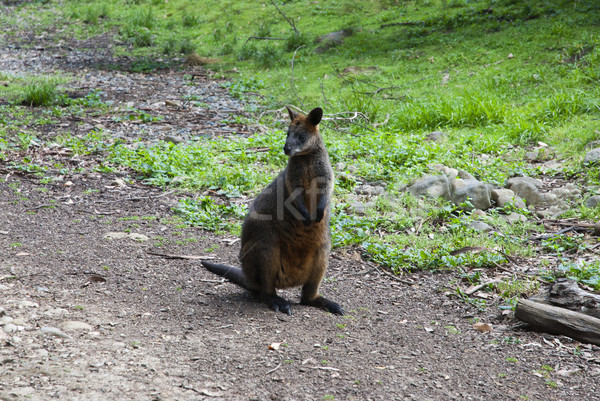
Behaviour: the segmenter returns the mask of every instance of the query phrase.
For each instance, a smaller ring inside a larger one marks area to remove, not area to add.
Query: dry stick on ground
[[[172,259],[195,260],[203,260],[216,259],[216,257],[215,256],[207,255],[187,255],[167,254],[150,251],[147,251],[148,254],[161,257],[168,259]]]
[[[125,201],[133,201],[146,200],[157,199],[162,197],[167,196],[176,192],[177,191],[173,190],[160,194],[161,195],[152,196],[152,195],[144,197],[140,197],[124,198],[115,200],[107,201],[98,201],[97,203],[105,204],[118,202]]]
[[[279,8],[273,0],[271,0],[271,4],[273,4],[277,10],[287,21],[291,26],[296,34],[298,34],[299,33],[292,19],[291,21]]]
[[[247,38],[247,40],[243,43],[246,44],[249,42],[249,41],[253,39],[258,40],[287,40],[284,38],[266,37],[251,36]]]

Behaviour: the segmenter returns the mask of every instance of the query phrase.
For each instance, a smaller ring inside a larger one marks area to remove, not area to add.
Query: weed
[[[33,107],[44,106],[50,106],[58,97],[59,91],[56,80],[46,77],[40,77],[35,79],[23,89],[23,93],[20,100],[21,104]]]
[[[274,45],[265,45],[264,47],[260,48],[257,52],[255,56],[255,60],[258,66],[265,68],[273,68],[281,65],[284,61],[283,55],[280,49]]]
[[[200,20],[198,16],[193,14],[185,14],[182,19],[182,25],[185,27],[189,28],[194,27],[199,24]]]
[[[134,9],[134,12],[130,20],[131,25],[138,27],[145,28],[150,31],[155,26],[156,22],[156,18],[153,11],[153,7],[148,7],[146,8],[138,8]]]
[[[306,34],[298,32],[293,32],[286,38],[285,42],[285,51],[292,52],[302,46],[307,46],[311,42],[309,38]]]
[[[228,231],[239,232],[241,228],[240,220],[246,213],[246,209],[241,206],[216,204],[212,198],[207,197],[198,200],[186,199],[180,200],[178,205],[175,209],[176,212],[183,216],[189,224],[213,231]]]

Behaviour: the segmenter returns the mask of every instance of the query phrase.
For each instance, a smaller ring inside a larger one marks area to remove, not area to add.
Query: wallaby
[[[301,304],[323,308],[334,314],[343,315],[343,310],[338,304],[319,295],[319,287],[328,265],[328,255],[331,247],[329,226],[330,212],[330,200],[334,183],[333,173],[328,154],[318,129],[323,113],[322,108],[315,108],[306,116],[288,109],[290,120],[284,151],[289,158],[287,166],[253,201],[242,227],[240,258],[242,268],[201,261],[207,269],[260,296],[262,300],[274,310],[291,314],[290,302],[277,295],[276,289],[302,286]]]

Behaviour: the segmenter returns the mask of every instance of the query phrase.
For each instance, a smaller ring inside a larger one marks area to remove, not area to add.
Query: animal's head
[[[322,108],[315,108],[306,116],[295,112],[286,106],[291,120],[287,133],[287,137],[284,149],[285,154],[290,157],[305,154],[311,151],[321,141],[318,128],[318,125],[322,118],[323,112]]]

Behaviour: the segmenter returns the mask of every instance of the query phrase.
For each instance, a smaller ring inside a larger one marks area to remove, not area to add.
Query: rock
[[[12,317],[8,316],[2,316],[0,319],[0,325],[5,325],[11,323],[14,319]]]
[[[593,140],[595,141],[588,142],[584,147],[586,150],[589,149],[600,148],[600,140]]]
[[[337,42],[337,44],[341,44],[345,38],[350,36],[354,33],[352,29],[341,29],[343,30],[336,31],[322,35],[316,39],[315,40],[316,43],[320,43],[324,42],[329,41]]]
[[[511,189],[513,185],[521,183],[527,183],[532,185],[536,187],[536,188],[540,188],[544,185],[543,184],[541,180],[530,177],[512,177],[507,180],[505,187]]]
[[[466,186],[468,185],[466,181],[460,178],[454,178],[456,179],[452,179],[451,182],[452,192],[454,192],[461,188]]]
[[[527,218],[523,215],[516,213],[512,213],[510,214],[501,216],[508,222],[508,223],[512,225],[516,223],[522,223],[527,221]]]
[[[38,303],[26,300],[23,300],[19,302],[19,307],[22,308],[32,307],[35,308],[39,307],[39,305]]]
[[[458,176],[462,179],[467,180],[476,180],[476,178],[471,174],[463,170],[459,170],[458,172]]]
[[[346,165],[346,164],[342,162],[339,162],[335,164],[334,169],[340,171],[344,170]]]
[[[345,38],[350,36],[353,34],[353,30],[349,29],[343,29],[338,31],[332,32],[321,36],[314,41],[322,44],[315,49],[315,53],[323,53],[330,49],[334,47],[342,44]]]
[[[185,140],[183,137],[175,135],[167,135],[164,137],[164,141],[167,142],[175,144],[179,144],[185,142]]]
[[[541,162],[549,160],[554,156],[550,149],[547,147],[538,147],[540,148],[535,148],[531,151],[526,153],[525,158],[529,161],[534,161]]]
[[[474,220],[469,223],[470,227],[475,230],[481,232],[488,232],[493,230],[493,227],[484,222],[483,222],[479,220]]]
[[[588,152],[584,158],[584,162],[583,160],[584,165],[592,165],[596,164],[600,162],[600,147],[592,149]]]
[[[471,213],[472,216],[482,217],[486,217],[486,213],[483,210],[479,209],[474,209]]]
[[[366,214],[367,210],[376,206],[374,202],[369,202],[365,203],[361,202],[354,202],[350,207],[352,212],[356,214],[360,214],[362,215]]]
[[[16,332],[22,330],[23,330],[23,326],[18,326],[12,323],[7,323],[9,324],[4,325],[3,330],[7,334]]]
[[[491,199],[495,202],[497,207],[504,208],[510,205],[517,208],[525,208],[526,206],[524,201],[518,196],[512,190],[504,188],[496,188],[491,190]]]
[[[600,221],[599,221],[595,223],[594,228],[594,233],[596,236],[600,236]]]
[[[62,326],[63,330],[68,331],[90,331],[94,328],[92,326],[84,322],[76,321],[67,321],[62,324]]]
[[[545,204],[542,195],[537,187],[533,183],[526,181],[518,181],[510,186],[510,188],[513,192],[526,201],[528,206],[544,206]]]
[[[111,240],[114,239],[123,239],[127,238],[138,241],[146,241],[150,238],[142,234],[136,233],[114,232],[109,232],[102,237],[105,239]]]
[[[550,206],[547,210],[547,216],[551,216],[555,218],[559,217],[569,209],[567,205],[552,205],[554,206]]]
[[[428,176],[419,180],[406,189],[414,196],[426,196],[432,198],[436,198],[440,197],[451,201],[451,194],[450,183],[448,177],[444,175],[439,175],[435,176]]]
[[[64,314],[68,314],[69,313],[68,310],[67,310],[63,308],[53,308],[42,313],[46,316],[53,317],[60,316]]]
[[[425,139],[429,141],[438,141],[445,138],[448,135],[444,132],[440,131],[434,131],[426,135]]]
[[[455,179],[458,175],[458,170],[453,168],[450,168],[444,165],[440,164],[436,164],[434,167],[434,171],[435,170],[443,174],[444,174],[451,180]]]
[[[14,398],[7,398],[7,400],[30,399],[31,399],[33,394],[35,393],[35,389],[32,387],[17,387],[11,389],[7,392],[10,397],[16,397]],[[0,400],[4,401],[4,398],[0,398]]]
[[[358,194],[363,195],[372,195],[370,196],[378,195],[382,195],[384,192],[384,188],[381,186],[373,186],[365,184],[357,188],[355,192]]]
[[[562,187],[552,189],[550,193],[556,197],[560,201],[564,201],[564,202],[576,200],[580,198],[581,194],[581,190],[575,185],[571,183],[568,183]],[[557,201],[553,203],[558,203]]]
[[[599,206],[600,204],[600,195],[596,195],[589,197],[586,201],[586,207],[591,208],[595,208]],[[0,315],[1,317],[1,313]]]
[[[490,193],[488,185],[478,181],[473,183],[469,183],[455,191],[452,200],[457,205],[464,204],[467,200],[471,203],[473,207],[468,209],[476,208],[477,209],[485,210],[491,207]]]
[[[54,337],[63,338],[70,338],[70,336],[66,334],[57,328],[56,327],[48,326],[45,326],[41,327],[41,332],[46,335]]]

